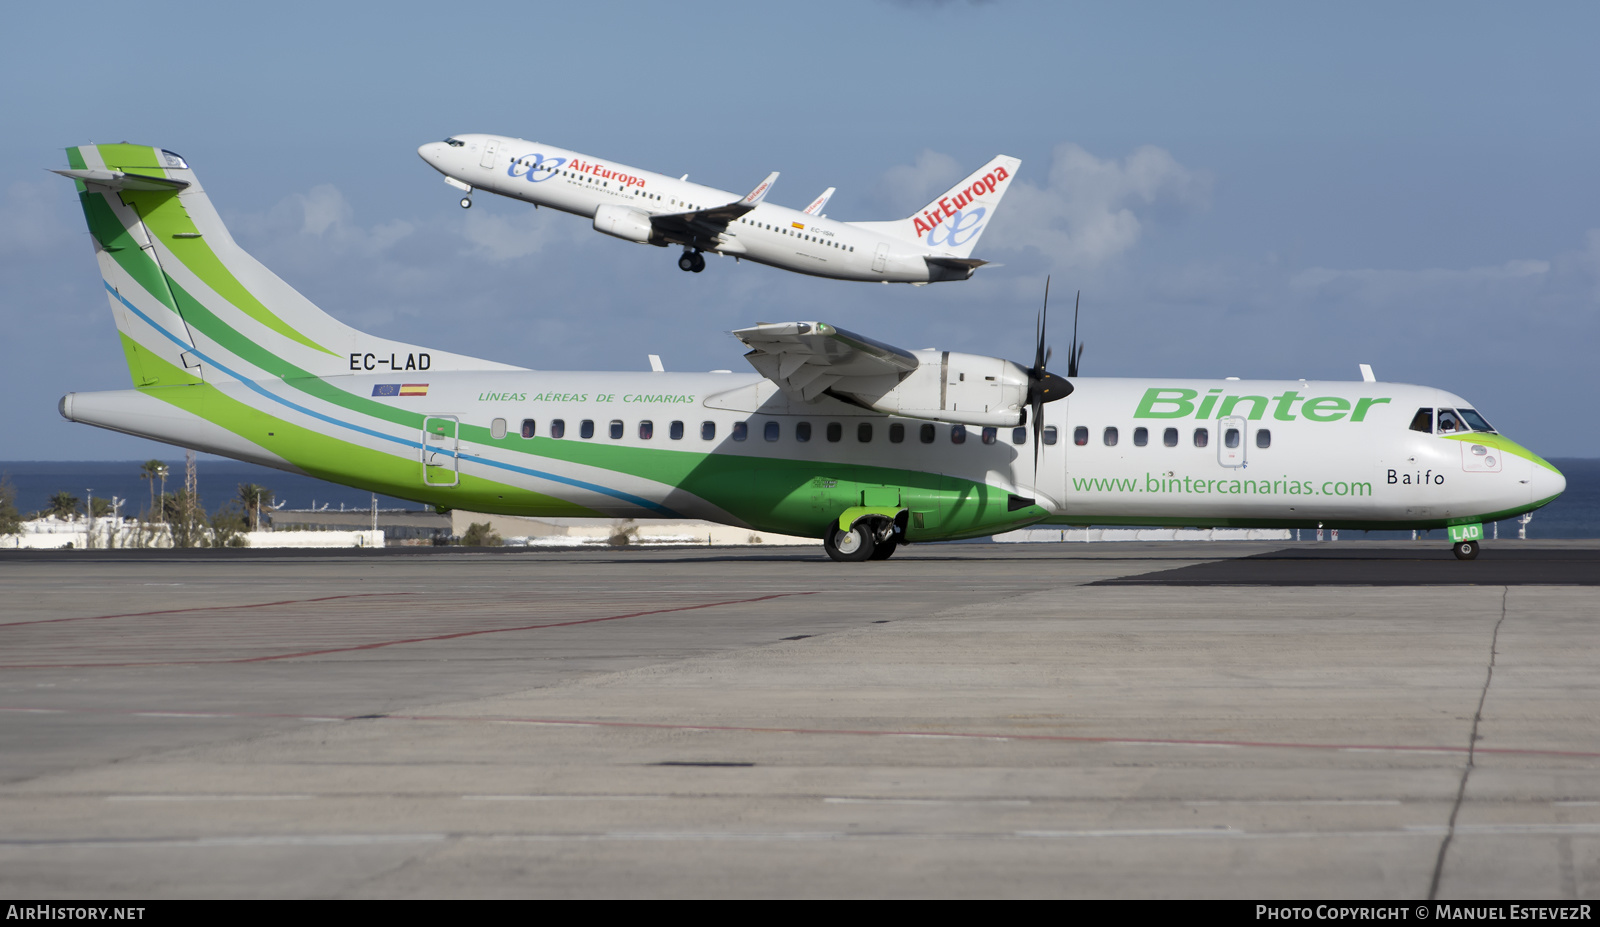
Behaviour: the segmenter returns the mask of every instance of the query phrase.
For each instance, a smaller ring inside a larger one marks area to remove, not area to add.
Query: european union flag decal
[[[398,396],[400,392],[400,384],[380,384],[374,386],[372,393],[372,397],[389,397]]]

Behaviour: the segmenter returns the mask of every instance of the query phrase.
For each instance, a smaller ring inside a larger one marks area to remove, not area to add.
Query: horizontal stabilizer
[[[172,192],[186,188],[190,185],[188,181],[134,174],[115,170],[97,169],[68,169],[52,171],[66,177],[116,190],[159,191]]]

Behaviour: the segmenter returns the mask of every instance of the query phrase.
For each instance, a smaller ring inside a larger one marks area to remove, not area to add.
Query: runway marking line
[[[300,600],[290,600],[232,605],[221,605],[106,615],[82,616],[52,619],[43,619],[0,623],[0,628],[56,623],[170,615],[202,611],[223,611],[249,609],[288,605],[306,604],[354,598],[393,596],[415,596],[421,593],[396,592],[392,593],[372,593],[344,594]]]
[[[256,663],[375,649],[406,644],[435,642],[482,635],[565,627],[739,604],[747,604],[787,597],[819,594],[815,591],[770,594],[746,599],[728,600],[646,610],[624,614],[511,627],[482,629],[445,634],[374,642],[349,646],[234,659],[51,664],[0,664],[0,669],[86,668],[114,668],[152,666],[219,665]],[[359,595],[415,595],[411,593],[379,593]],[[327,599],[354,597],[350,596],[334,596]],[[212,610],[208,609],[185,609],[180,611]],[[305,602],[322,601],[326,599],[314,599]],[[262,606],[230,606],[236,608]],[[292,603],[261,603],[265,604],[296,604]],[[57,621],[83,619],[53,619]],[[164,614],[159,611],[145,614]],[[128,616],[102,616],[107,617],[132,617]]]
[[[117,709],[38,709],[0,706],[0,713],[110,714],[134,717],[163,716],[315,721],[319,722],[360,720],[435,723],[513,724],[548,727],[584,727],[737,733],[927,738],[929,734],[913,731],[769,727],[652,722],[528,718],[519,717],[386,714],[380,717],[311,715],[284,713],[216,712],[147,712]],[[1470,748],[1478,753],[1513,756],[1547,756],[1600,760],[1600,751],[1577,751],[1525,748],[1460,747],[1404,745],[1362,745],[1260,741],[1223,741],[1198,739],[1029,734],[960,731],[937,734],[939,738],[1001,743],[1010,741],[1095,744],[1118,746],[1218,746],[1264,749],[1291,749],[1418,754],[1466,754]]]

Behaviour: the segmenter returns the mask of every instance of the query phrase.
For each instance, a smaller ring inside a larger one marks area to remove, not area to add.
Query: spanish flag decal
[[[428,389],[428,384],[380,384],[374,386],[372,396],[377,397],[410,396],[426,396]]]
[[[791,222],[791,226],[796,229],[800,229],[802,230],[806,228],[805,223],[795,222]]]

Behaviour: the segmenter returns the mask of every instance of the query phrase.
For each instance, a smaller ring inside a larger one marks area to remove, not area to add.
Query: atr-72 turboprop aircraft
[[[475,188],[590,218],[597,231],[638,243],[682,246],[679,268],[698,273],[706,267],[702,251],[721,254],[815,276],[849,280],[921,284],[969,278],[984,262],[970,256],[1021,163],[1018,159],[999,155],[913,215],[898,221],[846,223],[819,214],[834,190],[829,188],[803,212],[763,202],[778,174],[774,172],[745,196],[624,165],[520,139],[471,134],[422,145],[418,154],[464,194],[460,205],[468,208]]]
[[[65,395],[59,409],[67,419],[446,507],[526,516],[689,517],[795,535],[821,536],[835,560],[883,559],[903,543],[984,536],[1037,523],[1448,529],[1459,557],[1475,557],[1482,523],[1537,509],[1564,491],[1565,479],[1548,462],[1499,434],[1462,398],[1437,389],[1392,383],[1092,378],[1046,373],[1041,333],[1032,366],[951,351],[907,351],[818,322],[763,323],[738,331],[755,374],[537,371],[385,339],[347,327],[319,309],[236,245],[185,160],[164,149],[122,144],[68,148],[68,176],[75,179],[135,388]]]

